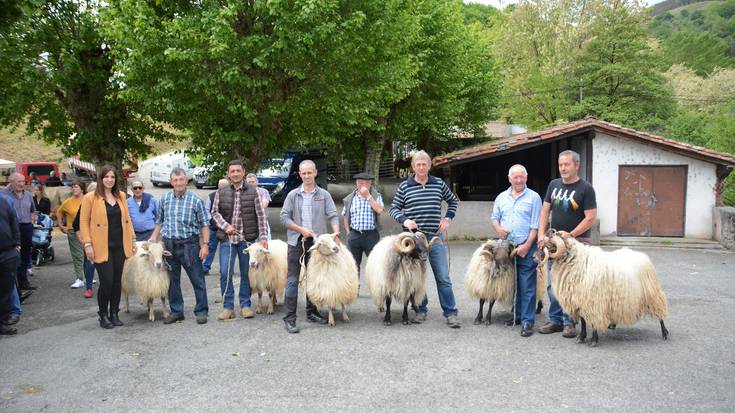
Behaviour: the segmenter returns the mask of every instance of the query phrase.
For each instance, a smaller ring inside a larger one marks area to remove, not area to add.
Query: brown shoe
[[[577,336],[576,328],[572,325],[566,325],[563,327],[563,331],[562,336],[566,338],[573,338]]]
[[[562,325],[550,322],[548,322],[538,329],[539,334],[549,334],[563,331],[563,327]]]
[[[247,319],[255,317],[254,316],[254,312],[248,307],[241,309],[240,313],[242,317]]]
[[[234,311],[230,309],[224,309],[218,314],[217,318],[219,321],[223,321],[228,320],[236,318],[235,317]]]

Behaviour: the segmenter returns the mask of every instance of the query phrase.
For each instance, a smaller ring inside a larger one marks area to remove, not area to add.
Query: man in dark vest
[[[212,207],[212,216],[218,227],[218,237],[220,241],[220,284],[223,297],[223,309],[218,316],[218,320],[227,320],[235,318],[233,284],[232,277],[234,272],[235,260],[239,259],[240,274],[241,278],[239,291],[240,313],[243,318],[252,318],[254,314],[250,307],[251,303],[251,291],[248,277],[249,259],[246,248],[251,244],[260,241],[264,248],[268,248],[266,218],[256,188],[245,184],[243,180],[245,172],[242,162],[238,160],[229,161],[228,170],[229,186],[218,190],[215,195]]]
[[[347,235],[347,245],[356,262],[359,271],[363,253],[368,256],[380,238],[378,216],[384,211],[384,205],[381,195],[370,185],[374,177],[367,173],[359,173],[353,176],[356,181],[356,189],[343,199],[343,206],[342,214]]]

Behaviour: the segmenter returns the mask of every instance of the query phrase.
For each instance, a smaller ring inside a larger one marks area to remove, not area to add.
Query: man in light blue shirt
[[[508,178],[511,185],[508,189],[498,195],[495,201],[491,218],[492,226],[502,239],[507,240],[519,248],[515,260],[517,272],[517,290],[515,305],[515,317],[516,323],[522,323],[521,337],[529,337],[533,332],[533,327],[535,319],[536,265],[534,261],[534,255],[536,251],[536,240],[540,215],[542,204],[540,196],[534,191],[526,187],[527,177],[527,171],[523,165],[517,164],[509,168]],[[513,325],[512,318],[505,325]]]
[[[137,180],[132,183],[131,187],[134,195],[127,200],[128,206],[136,237],[136,241],[145,241],[149,240],[155,228],[155,222],[157,217],[158,207],[158,202],[151,194],[144,192],[144,187],[142,181]]]

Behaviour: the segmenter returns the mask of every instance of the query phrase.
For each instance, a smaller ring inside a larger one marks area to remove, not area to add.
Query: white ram
[[[135,255],[125,260],[121,280],[122,292],[125,297],[125,312],[129,314],[129,295],[134,294],[147,304],[150,321],[155,321],[153,305],[153,299],[161,298],[164,318],[168,317],[169,311],[166,302],[168,295],[170,280],[167,269],[163,261],[165,256],[171,256],[170,252],[165,250],[163,243],[153,243],[138,241],[136,245],[137,250]]]
[[[285,287],[287,279],[287,245],[284,241],[278,240],[272,240],[268,242],[268,249],[264,249],[260,243],[255,243],[249,246],[247,250],[249,257],[249,267],[248,276],[251,289],[253,293],[257,293],[258,299],[256,306],[256,313],[262,314],[262,300],[263,292],[267,291],[269,296],[269,301],[267,310],[267,314],[273,314],[275,305],[277,301],[277,297],[283,297]]]
[[[407,325],[412,323],[408,316],[408,307],[409,301],[415,311],[417,302],[423,300],[425,293],[427,258],[432,244],[440,240],[435,238],[428,242],[425,235],[420,232],[412,233],[404,232],[397,235],[386,236],[377,243],[368,257],[366,265],[366,278],[368,289],[375,304],[380,308],[385,303],[384,325],[391,325],[390,305],[393,299],[403,304],[404,308],[402,319],[403,324]]]
[[[359,280],[357,267],[354,259],[346,246],[337,244],[334,239],[335,234],[322,234],[317,237],[309,251],[309,259],[304,278],[305,292],[307,296],[315,306],[319,309],[326,305],[328,309],[328,320],[330,327],[335,325],[333,311],[337,306],[341,306],[342,318],[344,322],[349,321],[347,310],[348,306],[356,300],[358,295]]]
[[[481,324],[483,320],[483,309],[485,302],[489,301],[489,306],[485,320],[486,325],[491,324],[491,312],[496,301],[509,306],[513,304],[516,281],[516,270],[512,260],[517,251],[508,241],[494,240],[488,240],[472,254],[464,280],[467,293],[474,299],[479,299],[479,311],[474,321],[475,325]]]
[[[664,323],[668,313],[668,306],[666,297],[660,285],[655,268],[646,254],[625,248],[607,252],[597,247],[587,246],[570,237],[565,239],[559,233],[551,232],[549,241],[544,248],[545,260],[552,258],[551,277],[552,291],[562,307],[574,320],[581,320],[581,330],[577,340],[580,344],[586,340],[586,323],[590,324],[592,331],[591,345],[595,347],[599,343],[598,330],[613,325],[633,325],[644,315],[659,320],[663,340],[667,339],[669,335]]]

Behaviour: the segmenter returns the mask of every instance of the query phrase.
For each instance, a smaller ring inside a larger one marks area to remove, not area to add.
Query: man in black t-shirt
[[[563,238],[573,237],[585,244],[590,244],[590,230],[596,218],[596,199],[594,187],[578,176],[580,162],[579,154],[570,150],[560,152],[558,159],[559,170],[561,177],[550,182],[544,200],[539,223],[539,249],[548,240],[545,236],[551,213],[551,227],[558,231]],[[546,334],[563,331],[562,335],[567,338],[576,337],[576,332],[573,322],[567,314],[563,312],[550,287],[551,271],[547,282],[547,290],[550,301],[549,314],[549,321],[539,329],[539,333]]]

